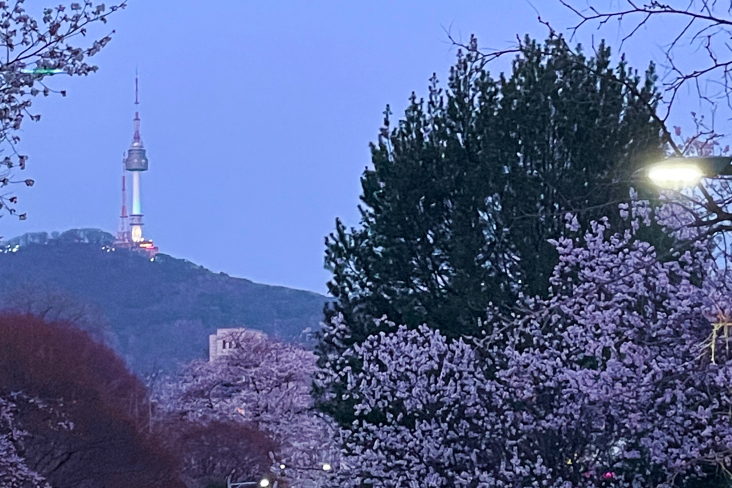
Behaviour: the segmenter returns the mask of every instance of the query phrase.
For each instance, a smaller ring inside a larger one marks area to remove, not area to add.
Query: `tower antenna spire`
[[[134,120],[134,128],[133,143],[136,142],[141,144],[140,127],[140,122],[139,113],[137,107],[139,104],[139,76],[136,67],[135,86],[135,102],[136,108]]]

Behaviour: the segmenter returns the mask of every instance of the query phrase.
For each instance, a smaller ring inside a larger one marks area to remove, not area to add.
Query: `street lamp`
[[[678,157],[670,158],[660,162],[649,165],[646,169],[648,177],[658,186],[668,188],[677,188],[695,185],[703,177],[714,177],[724,175],[732,175],[732,156],[705,156],[703,157]]]
[[[650,165],[637,171],[645,171],[650,180],[660,187],[671,188],[678,190],[698,184],[701,178],[716,178],[732,175],[732,156],[702,156],[688,158],[680,157],[670,158],[664,161]],[[722,202],[717,202],[712,194],[703,185],[699,184],[698,189],[703,195],[705,202],[699,202],[692,200],[696,204],[701,205],[709,214],[709,218],[702,219],[697,214],[695,226],[706,226],[705,235],[711,236],[728,231],[732,222],[732,214],[724,208],[729,204],[729,199]],[[724,225],[718,225],[724,222]]]
[[[238,488],[255,487],[268,488],[271,484],[268,478],[264,477],[258,482],[254,481],[242,482],[231,482],[231,476],[228,476],[226,482],[227,480],[227,488]],[[277,486],[277,482],[275,481],[274,488],[278,487]]]

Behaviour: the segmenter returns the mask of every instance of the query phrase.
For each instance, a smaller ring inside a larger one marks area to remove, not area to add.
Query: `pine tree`
[[[492,77],[474,48],[466,55],[459,53],[444,90],[433,75],[426,102],[413,93],[404,116],[393,128],[388,106],[377,143],[371,145],[373,168],[362,173],[361,226],[349,229],[338,219],[335,230],[326,240],[325,266],[334,274],[327,287],[337,301],[325,309],[326,323],[319,346],[320,367],[333,372],[360,365],[340,356],[348,348],[398,323],[413,329],[425,324],[451,339],[483,333],[489,309],[511,314],[520,294],[545,297],[551,294],[549,278],[559,257],[547,240],[566,234],[564,216],[568,211],[578,215],[578,232],[586,231],[590,221],[608,213],[629,196],[630,177],[648,158],[662,154],[661,134],[646,107],[656,101],[655,76],[651,65],[643,79],[623,62],[611,67],[610,50],[601,44],[594,57],[571,53],[558,38],[549,38],[544,45],[527,39],[509,74]],[[343,386],[336,381],[325,391],[316,389],[321,408],[345,424],[352,420],[351,406],[341,396]]]

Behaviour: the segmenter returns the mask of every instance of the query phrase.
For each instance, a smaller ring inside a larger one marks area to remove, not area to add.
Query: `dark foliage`
[[[320,366],[333,370],[359,365],[336,360],[346,348],[364,341],[369,335],[389,329],[382,317],[414,329],[424,323],[451,338],[484,333],[489,310],[512,314],[521,294],[546,297],[552,294],[548,279],[559,257],[547,240],[568,234],[564,219],[567,212],[578,214],[578,231],[587,230],[590,221],[609,214],[618,223],[617,204],[628,199],[633,173],[651,157],[662,152],[661,132],[646,108],[656,100],[652,65],[643,80],[623,62],[612,67],[609,50],[601,44],[593,58],[575,54],[555,38],[542,45],[527,39],[509,74],[494,78],[485,70],[475,50],[459,57],[443,90],[433,76],[426,101],[413,96],[402,120],[393,126],[388,109],[377,143],[371,145],[373,169],[365,169],[362,178],[361,226],[349,229],[338,220],[335,232],[326,239],[326,266],[334,274],[327,287],[337,300],[325,309],[326,325],[319,348]],[[341,399],[339,383],[330,392],[318,391],[321,408],[346,425],[353,419],[349,408]],[[635,86],[631,93],[617,78]],[[344,317],[338,327],[332,320],[340,314]]]
[[[63,322],[49,323],[30,315],[0,314],[0,395],[12,400],[17,407],[16,420],[20,428],[28,433],[17,450],[26,458],[28,466],[47,479],[54,488],[117,487],[180,487],[175,468],[175,460],[169,456],[159,443],[144,434],[143,428],[146,424],[145,388],[111,349],[92,340],[87,333]]]
[[[260,479],[263,473],[267,472],[271,463],[269,453],[277,451],[276,443],[262,432],[252,427],[234,422],[211,421],[204,424],[181,419],[168,419],[161,427],[169,450],[175,453],[180,461],[180,471],[186,477],[199,484],[222,483],[230,474],[233,480],[245,480]]]

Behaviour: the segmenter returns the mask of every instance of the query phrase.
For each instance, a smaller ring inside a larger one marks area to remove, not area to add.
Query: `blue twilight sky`
[[[545,38],[546,28],[539,24],[534,9],[527,0],[355,1],[131,0],[127,9],[114,15],[107,27],[117,30],[111,43],[94,59],[100,70],[88,78],[52,80],[55,87],[68,89],[68,96],[36,100],[33,112],[42,114],[42,121],[23,124],[21,150],[31,156],[24,176],[37,179],[33,189],[20,189],[18,211],[29,213],[26,222],[7,217],[0,218],[0,235],[10,237],[28,232],[94,227],[116,233],[120,204],[121,155],[131,143],[135,68],[140,74],[142,134],[151,168],[143,174],[142,195],[146,237],[154,239],[161,251],[240,278],[325,293],[328,274],[323,268],[324,236],[332,231],[336,216],[353,226],[358,223],[359,175],[370,162],[368,143],[375,139],[386,103],[400,116],[412,90],[423,96],[433,71],[443,82],[456,56],[444,28],[465,39],[475,32],[482,46],[508,47],[519,33]],[[556,0],[533,0],[534,7],[558,26],[568,26],[572,17]],[[637,66],[644,66],[651,51],[646,46],[630,60]]]

